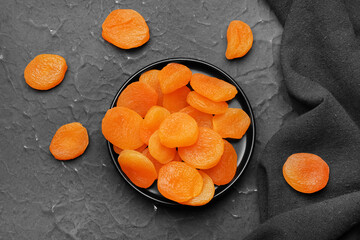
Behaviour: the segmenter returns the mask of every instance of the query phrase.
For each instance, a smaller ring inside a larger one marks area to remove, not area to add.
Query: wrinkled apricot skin
[[[67,70],[67,66],[66,62],[64,58],[58,55],[50,54],[42,54],[35,57],[26,67],[24,73],[24,77],[27,84],[31,87],[38,90],[48,90],[55,87],[63,81],[65,74]]]
[[[200,127],[199,130],[199,135],[198,139],[195,144],[187,147],[179,147],[178,151],[180,156],[183,161],[192,166],[199,169],[208,169],[213,167],[219,162],[224,151],[224,142],[220,135],[213,130],[208,128],[204,128]]]
[[[154,158],[152,156],[149,151],[149,148],[147,148],[143,150],[142,153],[145,156],[152,162],[156,170],[156,171],[158,175],[160,168],[165,164],[162,164]]]
[[[214,195],[215,191],[215,189],[214,184],[212,180],[205,172],[201,171],[199,171],[199,172],[203,179],[203,187],[201,193],[197,196],[185,202],[182,202],[181,204],[193,206],[201,206],[206,204],[210,202]]]
[[[213,115],[201,112],[191,106],[187,106],[179,111],[187,114],[194,118],[198,125],[198,127],[205,127],[212,128],[212,121]]]
[[[142,74],[141,75],[139,78],[139,82],[142,82],[147,84],[150,86],[157,92],[158,96],[158,105],[161,106],[163,101],[163,94],[161,90],[158,78],[158,74],[160,71],[161,70],[153,69],[148,71],[147,71]]]
[[[177,152],[176,153],[176,148],[169,148],[161,144],[159,137],[158,130],[154,132],[154,134],[150,137],[149,142],[149,146],[148,146],[150,154],[158,161],[162,164],[165,164],[173,160],[174,159]]]
[[[283,166],[283,175],[286,181],[291,187],[297,191],[308,194],[313,193],[319,191],[324,188],[327,184],[329,179],[329,174],[330,172],[329,167],[325,161],[317,155],[309,153],[296,153],[288,157],[288,158]]]
[[[191,78],[192,74],[191,70],[187,67],[181,64],[175,63],[170,63],[161,70],[160,71],[158,75],[160,86],[163,93],[164,94],[168,94],[188,84]]]
[[[249,127],[251,123],[250,117],[248,116],[246,112],[241,109],[235,108],[228,108],[226,112],[223,114],[215,115],[213,118],[213,129],[217,132],[223,137],[221,138],[226,138],[241,139],[246,132]]]
[[[185,113],[176,112],[167,117],[160,125],[159,130],[159,137],[162,144],[170,148],[183,147],[193,145],[197,141],[199,133],[199,129],[197,123],[192,117]]]
[[[163,101],[162,105],[172,113],[176,112],[188,106],[188,104],[186,100],[187,96],[190,91],[191,90],[187,87],[185,86],[178,89],[171,93],[163,95]]]
[[[235,20],[229,24],[227,31],[227,41],[226,58],[230,60],[235,58],[239,58],[242,57],[248,53],[252,46],[253,42],[253,36],[251,28],[245,23],[241,21]]]
[[[160,193],[165,197],[176,202],[184,202],[189,200],[197,196],[201,193],[203,186],[203,181],[202,177],[198,171],[194,168],[182,162],[173,161],[166,164],[159,170],[158,181],[157,185]]]
[[[60,127],[56,132],[52,139],[49,149],[52,154],[56,159],[61,160],[70,160],[76,158],[84,153],[88,145],[89,141],[88,134],[86,128],[81,125],[81,124],[77,122],[66,124]]]
[[[188,94],[187,99],[188,104],[198,110],[205,113],[212,114],[220,114],[225,113],[228,107],[228,105],[225,101],[219,102],[215,102],[201,95],[194,91],[193,91]]]
[[[224,185],[229,183],[234,177],[236,173],[237,167],[237,154],[234,148],[228,141],[224,140],[224,152],[219,162],[213,167],[209,169],[203,170],[213,181],[215,185]]]
[[[146,23],[144,18],[137,12],[131,9],[118,9],[111,12],[107,17],[102,25],[102,36],[105,40],[114,45],[120,48],[124,49],[128,49],[135,48],[141,46],[147,42],[150,37],[148,25]]]
[[[228,101],[232,99],[236,96],[237,92],[237,91],[236,87],[231,84],[217,78],[208,76],[200,73],[195,73],[194,75],[193,73],[190,83],[191,87],[198,93],[203,96],[215,102]]]
[[[122,170],[131,181],[133,183],[137,186],[141,188],[147,188],[151,186],[157,177],[157,173],[155,168],[152,162],[145,156],[141,153],[133,150],[123,150],[118,158],[118,162]]]
[[[154,106],[149,109],[149,110],[145,116],[144,120],[141,125],[140,130],[140,137],[142,141],[146,144],[148,144],[150,138],[153,133],[157,130],[164,119],[170,115],[170,113],[166,108],[158,106]]]
[[[158,100],[158,96],[155,90],[146,83],[138,82],[133,82],[126,87],[121,93],[118,98],[116,106],[121,107],[126,107],[131,109],[137,112],[143,118],[151,107],[156,105]]]
[[[105,138],[114,145],[122,149],[128,149],[132,150],[141,147],[143,143],[140,138],[140,127],[143,120],[141,116],[133,110],[123,107],[115,107],[108,110],[105,115],[102,121],[102,132]]]

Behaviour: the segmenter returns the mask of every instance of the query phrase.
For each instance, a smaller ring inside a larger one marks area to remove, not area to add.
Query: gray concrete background
[[[264,145],[283,123],[295,115],[284,89],[279,61],[279,52],[282,30],[281,26],[264,0],[224,0],[152,1],[142,0],[74,1],[0,0],[0,207],[0,239],[88,239],[241,239],[259,225],[257,202],[257,192],[255,173],[257,159]],[[206,207],[189,209],[169,207],[157,204],[147,199],[131,188],[121,177],[114,166],[108,153],[105,140],[101,133],[101,120],[117,91],[127,78],[141,68],[155,61],[172,57],[189,57],[204,60],[218,66],[232,76],[240,85],[248,96],[255,114],[257,126],[257,136],[255,152],[245,172],[227,193]],[[119,8],[130,8],[139,12],[149,24],[151,37],[147,44],[135,50],[121,50],[104,41],[101,36],[101,24],[111,11]],[[59,54],[65,58],[69,67],[63,82],[54,89],[42,92],[31,89],[25,83],[23,73],[27,63],[37,55],[43,53]],[[74,121],[80,121],[88,130],[90,143],[85,153],[73,161],[62,162],[54,159],[48,149],[52,137],[59,126]],[[249,24],[254,34],[254,44],[252,50],[242,59],[228,61],[225,57],[227,25],[233,20],[241,20]]]

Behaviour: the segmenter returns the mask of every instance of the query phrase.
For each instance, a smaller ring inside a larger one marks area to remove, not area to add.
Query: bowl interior
[[[139,80],[140,75],[145,72],[152,69],[156,69],[160,70],[168,64],[174,62],[182,64],[190,68],[193,73],[201,73],[227,81],[236,87],[238,91],[238,93],[235,98],[228,102],[230,108],[241,108],[248,114],[251,120],[251,125],[241,140],[231,139],[226,139],[232,144],[236,151],[238,156],[237,165],[237,170],[235,176],[230,183],[220,186],[215,186],[215,193],[214,198],[218,197],[228,189],[240,176],[242,174],[250,159],[252,154],[255,142],[255,125],[253,113],[249,102],[243,91],[233,78],[217,67],[209,63],[199,60],[187,58],[173,58],[159,61],[151,64],[143,68],[130,77],[120,88],[115,97],[110,107],[110,108],[114,107],[119,96],[124,89],[131,83]],[[157,181],[150,187],[146,189],[140,188],[133,184],[121,169],[117,160],[118,156],[113,150],[112,144],[108,141],[108,148],[112,159],[115,165],[122,176],[132,187],[145,196],[160,203],[172,205],[181,205],[163,197],[159,192],[157,188]]]

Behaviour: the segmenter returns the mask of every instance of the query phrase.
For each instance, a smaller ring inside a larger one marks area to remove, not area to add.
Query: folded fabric
[[[287,124],[271,138],[259,160],[258,176],[260,213],[263,224],[245,239],[338,239],[360,222],[360,57],[360,1],[350,0],[267,0],[270,6],[278,17],[284,28],[281,46],[281,63],[286,87],[301,115]],[[324,159],[330,167],[330,178],[326,187],[321,191],[311,194],[298,193],[286,183],[282,174],[282,167],[289,155],[300,152],[313,153]]]

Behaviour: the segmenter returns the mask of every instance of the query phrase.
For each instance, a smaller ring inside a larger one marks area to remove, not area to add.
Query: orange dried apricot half
[[[191,78],[192,74],[191,70],[187,67],[184,65],[177,63],[170,63],[164,67],[159,73],[158,76],[161,89],[164,94],[168,94],[188,84]]]
[[[176,112],[187,106],[188,106],[188,104],[186,100],[187,96],[190,91],[190,89],[186,86],[184,86],[168,94],[164,94],[163,98],[163,102],[162,105],[172,113]]]
[[[123,150],[118,158],[118,162],[122,170],[131,181],[133,183],[137,186],[143,188],[147,188],[151,186],[157,177],[157,173],[153,163],[145,156],[141,153],[137,151],[133,150]]]
[[[26,67],[24,73],[24,77],[27,84],[31,87],[38,90],[48,90],[56,86],[62,82],[64,78],[65,74],[67,70],[67,65],[65,60],[62,56],[51,54],[42,54],[35,57]]]
[[[161,71],[159,70],[154,69],[144,72],[139,78],[139,82],[142,82],[147,84],[150,86],[157,92],[158,96],[158,105],[162,105],[163,99],[163,94],[161,90],[158,78],[158,73]]]
[[[122,149],[128,149],[132,150],[140,147],[144,144],[140,138],[140,127],[143,120],[139,114],[132,110],[128,108],[122,107],[115,107],[108,110],[102,120],[102,132],[105,138],[114,145]]]
[[[194,168],[190,166],[183,162],[172,161],[166,164],[160,168],[158,178],[158,182],[157,184],[159,192],[165,197],[176,202],[184,202],[189,200],[197,196],[201,193],[203,186],[203,181],[202,177],[198,171]]]
[[[201,193],[197,196],[185,202],[182,202],[181,204],[193,206],[201,206],[206,204],[210,202],[214,195],[215,191],[215,189],[214,184],[212,180],[205,172],[201,171],[199,171],[199,172],[203,179],[203,187]]]
[[[81,125],[81,123],[75,122],[67,124],[60,127],[56,132],[52,139],[49,149],[52,154],[56,159],[61,160],[68,160],[73,159],[83,154],[87,147],[89,142],[88,134],[86,128]]]
[[[105,40],[114,45],[120,48],[124,49],[128,49],[135,48],[141,46],[147,42],[150,38],[149,29],[147,24],[144,19],[137,11],[130,9],[118,9],[113,11],[109,14],[105,20],[102,25],[102,36]]]
[[[187,114],[194,118],[198,125],[198,127],[205,127],[212,128],[212,121],[213,115],[201,112],[191,106],[187,106],[179,111]]]
[[[251,28],[247,24],[243,22],[238,20],[233,20],[229,25],[227,31],[227,41],[226,58],[230,60],[235,58],[239,58],[242,57],[248,53],[252,46],[253,42],[253,36]]]
[[[137,112],[142,117],[144,117],[148,111],[152,106],[156,105],[158,100],[158,96],[155,90],[147,84],[142,82],[133,82],[126,87],[121,93],[117,101],[117,107],[126,107],[131,109]]]
[[[195,73],[194,75],[193,73],[190,83],[191,87],[198,93],[203,96],[215,102],[227,101],[233,99],[237,93],[237,91],[236,87],[229,83],[214,77],[212,77],[199,73]]]
[[[213,167],[209,169],[204,170],[204,172],[208,174],[216,185],[224,185],[229,183],[234,177],[236,173],[237,165],[237,154],[234,148],[228,141],[224,140],[224,152],[220,159],[220,161]]]
[[[176,152],[176,148],[171,148],[167,147],[162,144],[161,144],[158,133],[158,130],[154,132],[154,134],[150,137],[149,142],[149,146],[148,146],[150,154],[158,161],[163,164],[167,163],[171,161],[175,158]]]
[[[201,95],[194,91],[192,91],[188,94],[187,99],[187,103],[188,101],[189,105],[202,112],[210,114],[220,114],[225,113],[228,107],[228,105],[225,101],[219,102],[215,102]]]
[[[162,144],[170,148],[180,147],[193,145],[197,140],[199,132],[198,126],[196,122],[192,117],[185,113],[177,112],[167,117],[160,125],[159,130],[159,137]]]
[[[247,114],[246,112],[241,109],[235,108],[228,108],[224,114],[215,115],[213,118],[213,129],[217,132],[223,137],[221,138],[228,138],[241,139],[246,132],[249,127],[251,122],[250,118]]]
[[[220,135],[213,130],[212,129],[200,127],[199,130],[199,135],[198,139],[195,144],[187,147],[179,147],[178,150],[180,156],[183,161],[196,168],[201,169],[208,169],[213,167],[219,162],[222,155],[224,151],[224,142]]]
[[[283,175],[286,181],[291,187],[300,192],[305,193],[313,193],[319,191],[324,188],[327,184],[329,179],[329,172],[330,172],[328,164],[320,157],[314,154],[308,153],[295,153],[288,157],[288,158],[283,166]]]
[[[154,106],[149,109],[149,110],[145,116],[144,120],[141,125],[140,130],[140,137],[143,142],[147,144],[148,144],[150,138],[153,133],[157,130],[164,119],[170,115],[170,113],[166,108],[158,106]]]

